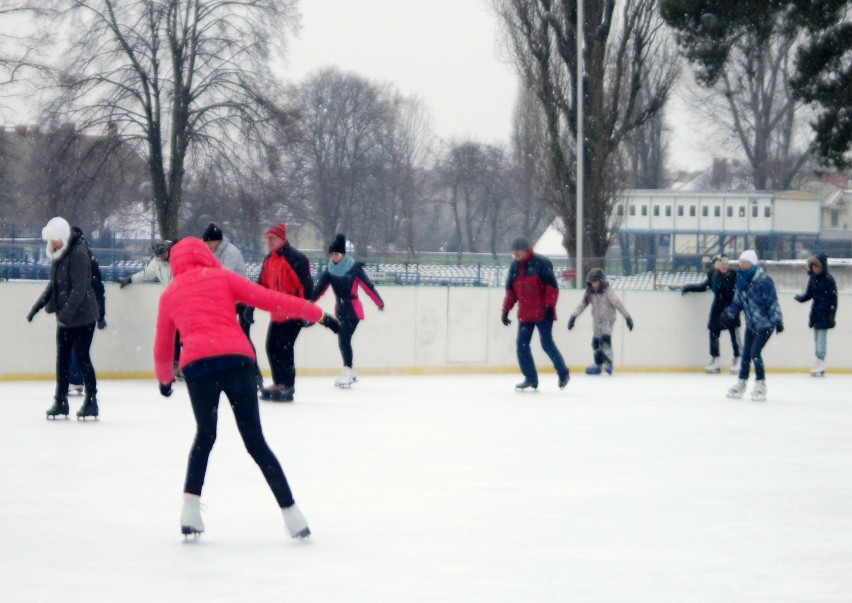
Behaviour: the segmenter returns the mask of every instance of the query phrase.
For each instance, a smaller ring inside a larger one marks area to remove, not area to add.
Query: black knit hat
[[[328,248],[328,253],[337,253],[346,254],[346,239],[344,234],[338,233]]]
[[[520,236],[512,240],[511,247],[512,251],[519,250],[527,251],[530,247],[529,241],[525,237]]]
[[[223,238],[223,233],[216,223],[210,222],[204,231],[202,238],[203,241],[221,241]]]

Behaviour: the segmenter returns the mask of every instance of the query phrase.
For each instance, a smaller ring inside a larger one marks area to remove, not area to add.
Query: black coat
[[[822,272],[818,275],[809,270],[810,274],[806,291],[803,295],[796,296],[797,301],[802,303],[813,300],[809,318],[809,328],[822,329],[835,328],[835,316],[838,303],[837,287],[834,278],[828,273],[827,255],[822,253],[816,255],[816,260],[822,265]]]
[[[310,298],[313,302],[317,300],[330,285],[336,298],[335,314],[342,322],[353,322],[363,319],[364,313],[362,305],[357,294],[360,286],[380,309],[384,307],[384,302],[373,284],[364,271],[364,264],[360,262],[355,262],[352,267],[342,276],[333,275],[328,269],[324,270],[320,276]]]
[[[709,315],[708,328],[712,330],[719,330],[719,319],[727,307],[732,303],[736,289],[736,272],[729,270],[723,274],[715,268],[708,272],[705,280],[700,283],[682,286],[683,292],[703,292],[709,289],[713,292],[714,296]],[[739,327],[739,317],[735,324]]]
[[[94,323],[102,316],[101,311],[103,305],[98,303],[98,296],[93,286],[93,259],[83,238],[77,233],[72,231],[65,253],[51,263],[50,280],[42,295],[34,306],[31,314],[35,314],[43,306],[47,313],[56,313],[58,323],[65,327],[76,327]]]

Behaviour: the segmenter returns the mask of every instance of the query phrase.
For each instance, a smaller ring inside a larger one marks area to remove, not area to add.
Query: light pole
[[[577,273],[575,283],[579,284],[582,280],[583,263],[584,215],[584,129],[583,125],[584,91],[583,77],[584,71],[583,43],[584,31],[584,0],[577,0],[577,81],[576,85],[577,91],[577,135],[576,144],[577,152],[576,201],[576,239],[575,264]]]

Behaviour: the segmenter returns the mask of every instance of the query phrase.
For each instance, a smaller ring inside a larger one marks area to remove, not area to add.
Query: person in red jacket
[[[285,293],[301,298],[309,298],[313,290],[310,262],[305,255],[289,244],[284,223],[269,228],[266,233],[266,241],[268,253],[263,262],[258,280],[259,284],[266,288]],[[296,340],[302,328],[302,322],[299,317],[285,312],[273,312],[267,333],[266,348],[273,379],[273,386],[261,389],[261,399],[285,402],[293,402],[296,371],[294,349]],[[247,307],[244,313],[245,322],[253,322],[254,307]]]
[[[505,288],[506,292],[503,303],[501,321],[507,326],[512,323],[507,314],[518,303],[517,317],[519,324],[516,342],[518,361],[525,380],[516,386],[517,390],[538,389],[538,377],[530,346],[533,331],[538,328],[541,345],[551,360],[558,376],[558,385],[561,390],[567,385],[569,378],[569,370],[553,340],[552,333],[553,323],[556,319],[555,308],[559,293],[551,262],[543,256],[534,253],[525,237],[517,237],[512,242],[512,252],[515,261],[510,266]]]
[[[200,512],[200,498],[209,456],[215,441],[219,399],[223,391],[230,402],[244,446],[260,468],[282,511],[287,531],[292,538],[306,537],[311,534],[304,516],[296,504],[281,465],[265,441],[260,421],[255,380],[255,353],[234,315],[235,304],[241,302],[276,313],[283,313],[312,322],[318,322],[337,333],[341,324],[332,316],[326,315],[319,306],[305,300],[266,289],[224,268],[200,239],[189,236],[175,244],[171,252],[171,262],[174,278],[162,295],[159,304],[154,351],[155,371],[161,394],[168,398],[172,392],[175,331],[180,330],[183,345],[180,364],[187,386],[196,422],[196,434],[189,456],[184,489],[184,504],[181,516],[181,528],[184,535],[197,535],[205,531]]]

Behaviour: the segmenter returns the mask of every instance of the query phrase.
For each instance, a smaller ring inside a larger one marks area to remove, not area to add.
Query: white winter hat
[[[62,255],[67,248],[71,233],[71,229],[69,223],[63,217],[53,217],[42,230],[42,239],[48,242],[46,254],[52,259],[56,259]],[[52,241],[62,241],[63,245],[59,250],[54,251],[50,243]]]
[[[740,264],[744,261],[749,263],[752,265],[758,265],[759,260],[757,255],[754,250],[746,250],[741,253],[739,260]]]

